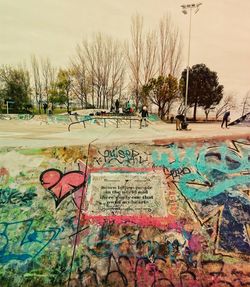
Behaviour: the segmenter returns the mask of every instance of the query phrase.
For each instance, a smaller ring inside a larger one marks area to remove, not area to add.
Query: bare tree
[[[218,107],[216,111],[216,116],[215,114],[216,120],[226,112],[235,107],[235,94],[231,93],[223,97],[221,104]]]
[[[131,43],[128,49],[128,61],[131,72],[131,80],[134,90],[136,109],[140,101],[147,102],[146,95],[143,91],[142,87],[148,83],[150,79],[160,76],[166,77],[170,75],[177,77],[178,76],[181,59],[182,48],[180,35],[178,29],[173,24],[169,15],[161,19],[159,25],[159,32],[154,31],[145,33],[143,31],[143,18],[137,14],[132,18],[131,29]]]
[[[34,88],[35,96],[36,103],[38,104],[39,113],[41,113],[41,107],[43,98],[42,91],[42,84],[41,75],[40,71],[39,62],[34,54],[33,56],[32,54],[31,59],[31,65],[33,73]]]
[[[100,33],[95,36],[95,39],[91,42],[90,43],[87,39],[83,41],[83,46],[84,52],[86,56],[86,60],[87,68],[91,76],[93,90],[92,88],[92,96],[96,95],[96,107],[100,108],[102,103],[102,91],[103,77],[102,73],[104,62],[103,64],[102,36]]]
[[[50,60],[47,58],[43,59],[41,59],[41,67],[42,79],[43,79],[42,83],[43,95],[44,95],[47,102],[49,101],[49,91],[52,85],[55,80],[55,69],[53,68],[52,67]]]
[[[72,62],[71,66],[72,64],[71,72],[73,81],[72,84],[72,88],[73,92],[79,100],[80,100],[82,109],[85,107],[86,109],[88,106],[88,95],[90,91],[91,87],[90,88],[91,83],[91,79],[89,74],[88,73],[86,65],[86,61],[84,55],[84,54],[80,46],[78,44],[76,51],[76,57]]]
[[[114,40],[110,37],[97,33],[91,41],[84,40],[81,47],[79,45],[80,52],[85,62],[86,67],[92,87],[91,91],[93,102],[95,102],[95,106],[99,108],[109,108],[109,105],[113,103],[114,96],[118,95],[121,89],[120,85],[124,83],[123,79],[125,67],[124,52],[120,42]],[[93,99],[95,94],[95,100]]]
[[[159,45],[158,50],[159,48],[158,54],[159,60],[158,58],[159,64],[159,75],[161,75],[163,76],[168,74],[168,64],[169,56],[168,47],[170,31],[170,26],[169,24],[170,20],[169,16],[166,16],[160,20],[159,27]]]
[[[93,51],[91,46],[87,39],[84,39],[81,46],[80,44],[78,47],[79,51],[79,53],[81,53],[83,58],[85,61],[87,71],[90,76],[91,86],[91,95],[92,103],[93,107],[96,103],[95,100],[95,80],[96,76],[95,63],[96,62],[95,59]]]
[[[117,96],[120,98],[120,95],[123,89],[124,84],[125,72],[125,61],[124,48],[122,47],[120,42],[114,41],[111,45],[111,63],[110,76],[108,86],[108,95],[107,99],[109,103],[110,101],[110,106],[112,106],[114,101],[114,97]],[[108,102],[107,105],[108,107]]]
[[[129,65],[131,71],[132,89],[134,95],[136,108],[137,110],[140,101],[146,102],[146,98],[142,99],[143,95],[142,90],[142,86],[146,84],[149,80],[155,76],[157,71],[156,67],[157,57],[157,35],[155,31],[150,31],[146,33],[143,33],[143,18],[137,14],[132,17],[131,30],[131,45],[127,47],[127,57]]]
[[[182,42],[180,34],[178,28],[174,25],[170,15],[166,15],[160,20],[159,27],[159,35],[158,54],[159,56],[158,61],[159,69],[158,67],[159,76],[165,76],[169,75],[178,76],[179,72],[180,65],[182,60]]]
[[[102,94],[102,98],[101,107],[104,108],[108,108],[108,99],[109,85],[109,81],[111,74],[112,62],[113,42],[111,38],[110,37],[106,37],[106,39],[102,37],[101,47],[102,47],[103,52],[101,60],[102,65],[101,66],[101,78]]]
[[[157,41],[156,31],[151,31],[146,34],[145,39],[144,48],[142,52],[143,52],[143,58],[142,56],[143,64],[142,75],[142,80],[141,84],[145,84],[152,78],[156,75],[156,69]]]
[[[242,105],[242,116],[244,116],[247,110],[248,112],[250,108],[250,91],[249,91],[245,94],[247,95],[243,98]]]
[[[135,101],[135,105],[136,111],[138,108],[140,99],[141,79],[142,60],[143,52],[143,17],[138,14],[136,14],[136,15],[132,17],[131,30],[131,45],[127,47],[127,56],[129,65],[131,72],[131,77],[132,85],[134,93]]]

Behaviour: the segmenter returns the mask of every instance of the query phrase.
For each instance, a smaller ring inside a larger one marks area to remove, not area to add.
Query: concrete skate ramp
[[[249,128],[250,124],[250,112],[246,114],[234,121],[229,124],[229,126],[237,125],[248,126]]]
[[[240,127],[222,130],[219,125],[198,124],[191,127],[192,131],[175,131],[175,125],[167,124],[138,129],[93,126],[89,129],[78,128],[68,133],[66,124],[41,125],[36,121],[0,121],[0,286],[129,286],[145,287],[158,286],[245,286],[249,283],[250,257],[249,233],[250,201],[250,141],[248,128]]]

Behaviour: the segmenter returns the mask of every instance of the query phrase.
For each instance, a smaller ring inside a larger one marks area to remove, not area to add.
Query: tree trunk
[[[106,98],[106,109],[109,109],[109,100],[107,95]]]
[[[92,106],[96,106],[95,105],[94,93],[93,82],[92,85],[91,95],[92,101]]]
[[[161,119],[161,108],[162,107],[158,106],[158,115]]]
[[[85,108],[87,108],[88,103],[87,98],[87,94],[84,94],[84,98]],[[83,100],[82,102],[82,109],[84,107]]]
[[[97,95],[96,108],[100,108],[99,104],[100,100],[100,95],[98,90]]]
[[[205,111],[206,119],[206,123],[208,120],[209,111]]]
[[[70,103],[69,94],[68,90],[66,94],[67,100],[67,112],[71,111],[70,110]]]
[[[135,110],[138,111],[139,101],[139,92],[137,89],[135,95],[136,95],[135,100]]]
[[[41,114],[41,104],[39,100],[38,106],[39,114]]]
[[[164,111],[164,106],[158,106],[158,116],[161,117],[159,118],[163,120],[164,116],[165,116]]]
[[[103,100],[102,105],[102,109],[105,109],[106,95],[104,90],[103,95]]]

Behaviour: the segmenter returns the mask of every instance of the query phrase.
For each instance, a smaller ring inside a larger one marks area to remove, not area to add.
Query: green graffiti
[[[166,152],[159,154],[155,149],[152,153],[152,157],[153,163],[155,167],[163,167],[167,168],[176,169],[181,168],[179,167],[194,166],[196,162],[196,160],[195,147],[191,147],[184,149],[180,149],[178,146],[174,145],[172,146],[171,146],[169,150],[169,154],[165,153]],[[184,155],[180,155],[183,151]],[[171,162],[170,158],[174,158]]]
[[[240,185],[246,185],[250,183],[250,175],[246,176],[247,175],[240,176],[233,178],[226,179],[211,186],[210,184],[204,184],[204,182],[206,182],[205,178],[204,178],[198,174],[187,174],[182,176],[179,182],[179,186],[182,192],[186,197],[195,201],[200,201],[205,200],[225,192],[225,190],[231,188],[235,188]],[[195,185],[199,187],[194,187]],[[200,181],[203,180],[203,182]]]
[[[0,207],[2,207],[6,205],[28,206],[31,206],[32,202],[35,197],[37,197],[36,190],[36,188],[32,187],[30,187],[24,192],[23,193],[15,189],[8,188],[0,189]]]
[[[174,145],[170,146],[166,152],[160,154],[156,151],[152,151],[152,158],[154,166],[167,168],[172,170],[187,167],[193,171],[191,173],[182,175],[178,184],[181,191],[186,197],[195,201],[205,200],[225,192],[226,189],[235,188],[238,186],[246,186],[250,184],[250,178],[249,174],[250,164],[248,153],[246,149],[248,146],[246,145],[245,150],[243,147],[241,154],[236,150],[230,148],[224,144],[219,145],[221,146],[209,147],[205,144],[196,154],[194,146],[184,149]]]

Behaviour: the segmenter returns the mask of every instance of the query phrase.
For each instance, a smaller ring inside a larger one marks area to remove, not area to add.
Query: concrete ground
[[[81,124],[72,125],[70,133],[68,130],[68,124],[56,123],[45,124],[40,121],[32,120],[11,120],[0,120],[0,147],[38,147],[61,146],[76,145],[87,144],[94,141],[96,143],[120,143],[153,142],[164,142],[175,141],[178,139],[192,140],[193,139],[206,139],[216,137],[233,137],[237,138],[250,136],[249,127],[237,126],[230,127],[229,129],[221,129],[220,123],[194,123],[189,125],[191,131],[176,131],[175,124],[169,124],[159,121],[151,122],[148,127],[140,129],[138,122],[132,124],[132,128],[129,127],[129,123],[124,123],[118,128],[113,124],[108,124],[105,129],[102,124],[98,125],[93,123],[87,123],[86,128]]]

